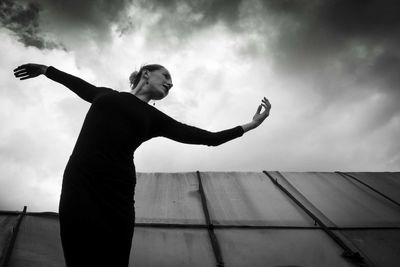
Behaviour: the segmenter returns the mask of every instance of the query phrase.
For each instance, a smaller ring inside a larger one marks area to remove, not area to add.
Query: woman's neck
[[[151,99],[151,98],[150,94],[146,93],[146,90],[143,90],[145,85],[144,84],[144,80],[141,80],[137,86],[136,87],[131,89],[130,93],[134,95],[138,98],[144,102],[148,103]]]

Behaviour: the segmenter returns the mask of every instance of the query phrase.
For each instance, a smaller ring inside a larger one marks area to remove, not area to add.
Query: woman
[[[251,122],[240,126],[214,133],[178,122],[147,103],[151,100],[159,100],[165,98],[172,86],[171,78],[167,69],[160,65],[154,64],[144,66],[130,76],[131,92],[121,92],[108,88],[95,86],[79,78],[58,70],[54,67],[36,64],[24,64],[14,70],[14,75],[22,80],[35,77],[43,74],[47,77],[69,88],[83,99],[91,103],[90,109],[87,113],[80,133],[63,175],[63,181],[59,209],[61,239],[67,266],[128,266],[132,239],[134,230],[134,191],[136,182],[135,167],[133,161],[133,154],[140,144],[154,137],[163,136],[183,143],[216,146],[243,135],[247,131],[255,128],[261,124],[269,114],[271,106],[268,100],[264,97]],[[263,106],[265,111],[260,113]]]

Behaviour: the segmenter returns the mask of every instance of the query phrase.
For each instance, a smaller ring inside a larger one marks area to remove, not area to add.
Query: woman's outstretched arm
[[[90,102],[90,103],[99,95],[106,92],[112,91],[113,90],[108,88],[102,87],[97,87],[77,77],[61,71],[53,67],[39,64],[28,63],[20,66],[14,69],[14,74],[16,78],[20,78],[20,80],[23,80],[36,77],[43,74],[47,77],[57,82],[62,84],[68,88],[75,93],[84,100]]]
[[[246,132],[259,126],[269,114],[271,106],[266,98],[261,101],[263,102],[258,108],[251,122],[243,125],[217,132],[212,132],[185,124],[177,121],[163,113],[160,112],[160,117],[156,124],[157,132],[157,136],[163,136],[182,143],[193,144],[201,144],[211,146],[217,146],[241,136]],[[262,107],[266,108],[261,114],[260,112]]]

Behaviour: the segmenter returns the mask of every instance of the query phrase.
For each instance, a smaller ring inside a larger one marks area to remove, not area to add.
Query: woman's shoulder
[[[104,93],[118,93],[120,92],[116,90],[108,87],[96,87]]]

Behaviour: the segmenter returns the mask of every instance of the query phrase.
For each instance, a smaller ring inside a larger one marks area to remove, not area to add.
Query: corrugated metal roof
[[[136,212],[136,223],[131,254],[131,266],[323,266],[400,266],[400,173],[377,173],[277,172],[190,172],[186,173],[138,173],[135,198]],[[9,266],[64,266],[57,213],[27,213],[2,211],[0,215],[0,255],[2,264]],[[343,253],[354,256],[354,260],[344,257]],[[21,225],[16,229],[19,220]]]

